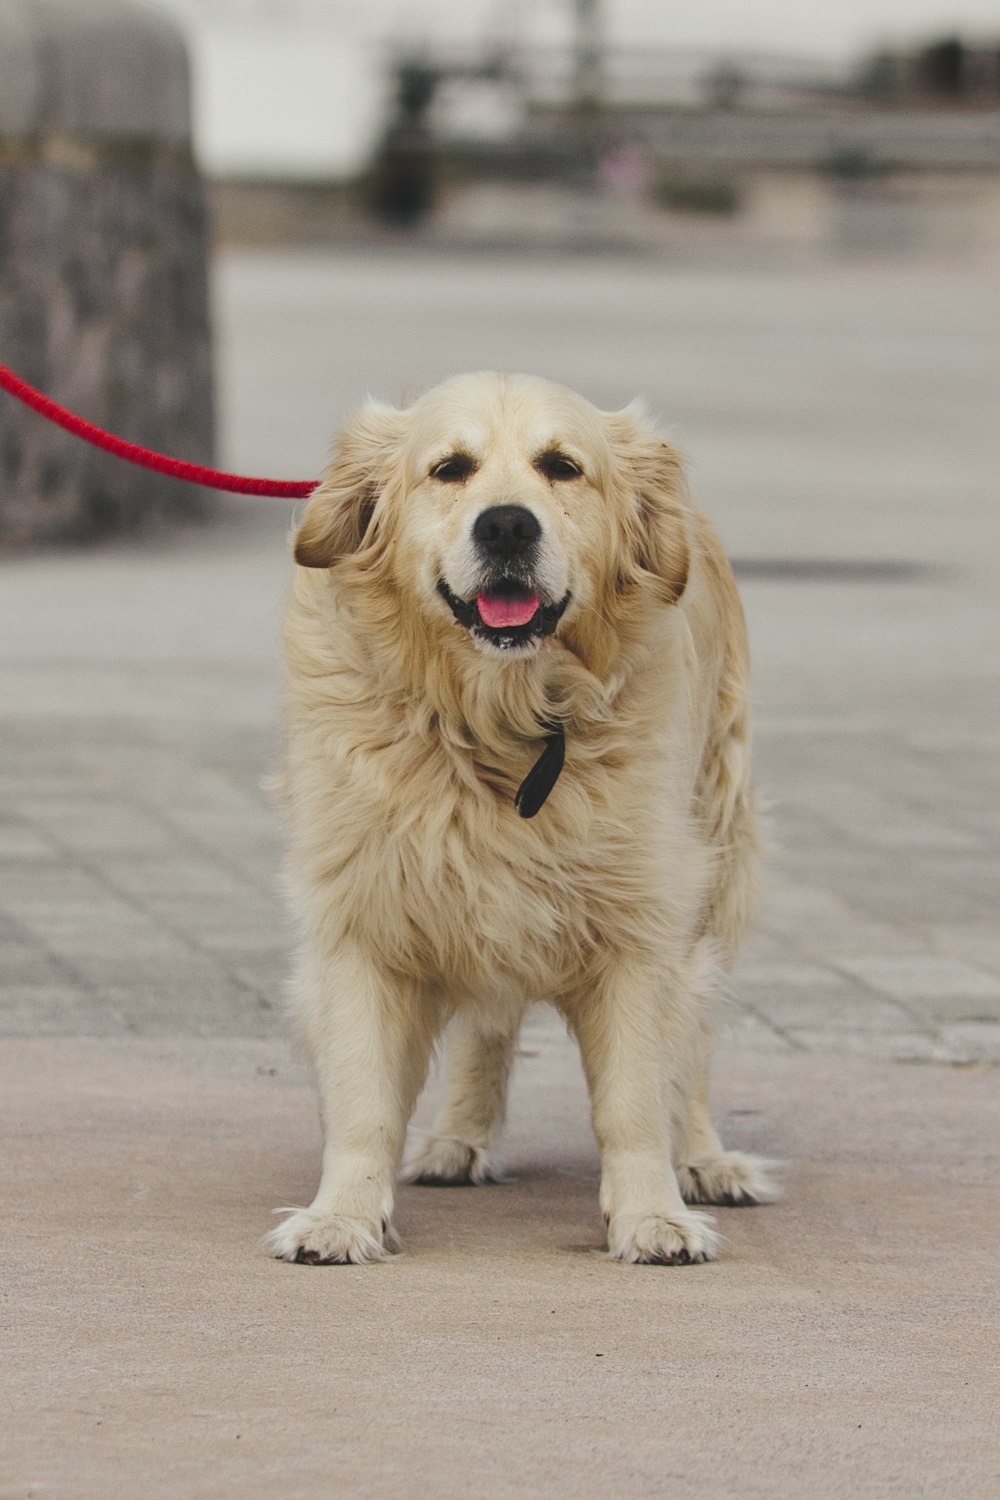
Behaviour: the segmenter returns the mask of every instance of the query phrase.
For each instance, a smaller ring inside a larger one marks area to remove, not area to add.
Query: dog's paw
[[[718,1252],[720,1237],[712,1228],[713,1220],[703,1213],[679,1210],[668,1215],[614,1215],[608,1224],[608,1256],[612,1258],[631,1263],[648,1264],[681,1265],[712,1260]]]
[[[692,1161],[678,1170],[677,1176],[683,1198],[689,1203],[737,1206],[748,1206],[773,1202],[782,1196],[780,1185],[769,1175],[778,1163],[737,1152],[726,1152],[717,1157]]]
[[[399,1247],[398,1240],[388,1223],[376,1226],[367,1221],[335,1214],[325,1214],[312,1209],[283,1209],[289,1216],[265,1237],[264,1246],[276,1258],[302,1264],[359,1264],[390,1259]]]
[[[447,1186],[478,1185],[502,1180],[496,1164],[484,1150],[454,1137],[430,1136],[423,1145],[419,1153],[406,1164],[401,1174],[401,1181],[428,1186]]]

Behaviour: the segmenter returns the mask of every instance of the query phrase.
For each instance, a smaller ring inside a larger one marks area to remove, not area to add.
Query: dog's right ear
[[[634,403],[622,411],[606,415],[607,427],[612,447],[619,464],[619,469],[636,507],[626,526],[630,537],[630,565],[623,575],[623,581],[632,585],[638,582],[651,589],[663,604],[676,604],[684,593],[691,559],[690,516],[681,454],[652,430],[641,403]]]
[[[361,548],[367,533],[390,466],[398,450],[403,431],[404,413],[392,407],[369,403],[337,439],[325,477],[311,495],[294,537],[293,557],[301,567],[325,569]]]

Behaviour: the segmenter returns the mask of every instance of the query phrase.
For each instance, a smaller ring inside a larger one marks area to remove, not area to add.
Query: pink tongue
[[[524,625],[530,621],[539,607],[538,596],[518,597],[490,596],[481,593],[476,600],[480,616],[485,624],[494,628]]]

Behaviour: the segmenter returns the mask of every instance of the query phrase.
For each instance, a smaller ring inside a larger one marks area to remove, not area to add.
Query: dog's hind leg
[[[448,1031],[448,1080],[445,1098],[432,1133],[423,1139],[401,1175],[405,1181],[438,1186],[480,1184],[500,1179],[493,1153],[505,1116],[507,1086],[521,1021],[520,1011],[504,1022],[485,1020],[474,1011],[459,1011]]]
[[[749,780],[749,724],[743,692],[735,690],[732,679],[724,679],[720,693],[721,745],[709,759],[699,794],[710,840],[716,850],[715,878],[705,917],[706,941],[716,952],[722,971],[729,969],[750,917],[756,892],[760,836],[755,794]],[[684,1128],[678,1135],[677,1177],[684,1198],[688,1203],[746,1205],[771,1202],[780,1196],[780,1189],[769,1174],[774,1162],[724,1149],[711,1119],[709,1100],[709,1065],[715,1037],[711,1003],[706,1005]]]
[[[677,1168],[677,1177],[683,1197],[689,1203],[740,1206],[748,1206],[772,1202],[781,1196],[781,1189],[769,1173],[776,1164],[766,1159],[734,1151],[725,1151],[711,1119],[708,1096],[709,1060],[713,1037],[707,1032],[703,1042],[692,1096],[689,1102],[686,1135]]]

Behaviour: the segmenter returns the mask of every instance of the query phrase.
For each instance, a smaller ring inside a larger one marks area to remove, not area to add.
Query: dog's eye
[[[433,466],[430,471],[431,477],[446,483],[460,483],[468,479],[475,469],[475,463],[467,454],[453,453]]]
[[[551,481],[567,480],[579,477],[582,473],[581,467],[564,453],[557,450],[551,450],[539,456],[535,461],[535,467],[547,478]]]

